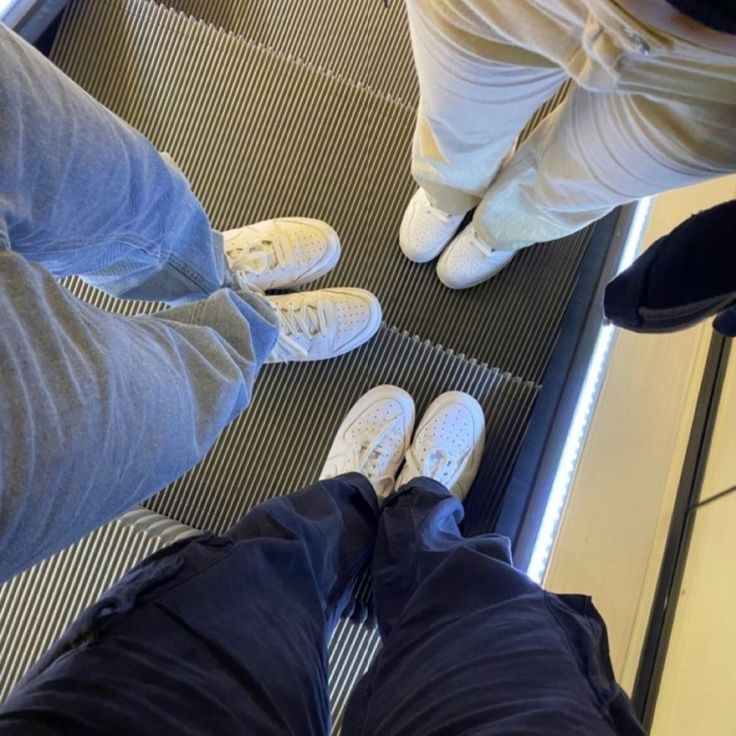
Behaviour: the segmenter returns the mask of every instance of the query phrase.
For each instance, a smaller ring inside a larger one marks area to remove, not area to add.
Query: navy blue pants
[[[113,736],[327,734],[330,716],[327,682],[327,642],[351,594],[353,579],[371,556],[376,612],[384,644],[370,670],[358,684],[346,711],[343,733],[417,736],[475,734],[590,736],[643,734],[611,672],[604,625],[586,597],[550,595],[510,565],[508,540],[492,535],[464,540],[459,532],[463,506],[434,480],[416,479],[379,510],[372,486],[360,475],[347,475],[271,501],[254,509],[225,536],[205,535],[173,545],[143,562],[86,611],[23,680],[0,710],[0,736],[103,734]]]

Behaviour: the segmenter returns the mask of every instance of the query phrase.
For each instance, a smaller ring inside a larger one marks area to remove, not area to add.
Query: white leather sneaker
[[[411,440],[415,418],[415,410],[413,398],[401,388],[390,385],[382,385],[372,389],[362,396],[350,410],[338,430],[319,479],[326,479],[350,472],[363,473],[373,485],[379,498],[387,498],[394,489],[395,477]]]
[[[293,288],[307,284],[321,277],[334,268],[340,257],[341,250],[339,238],[334,230],[322,221],[306,218],[281,218],[261,222],[223,233],[226,258],[235,282],[240,288],[253,287],[261,290]]]
[[[516,251],[496,250],[480,240],[472,223],[460,233],[453,240],[444,252],[437,265],[437,273],[441,282],[451,289],[465,289],[481,283],[491,278],[503,269],[516,256]]]
[[[455,391],[442,394],[431,404],[418,426],[411,447],[406,451],[405,462],[397,481],[397,487],[401,487],[412,479],[418,477],[429,477],[441,483],[461,500],[465,498],[478,471],[485,444],[485,421],[482,408],[474,398],[464,393]]]
[[[333,288],[265,297],[277,313],[280,321],[280,332],[277,344],[267,360],[268,363],[321,360],[333,358],[353,350],[364,344],[376,334],[382,324],[382,313],[379,301],[372,293],[365,290],[352,288]]]
[[[465,215],[450,215],[431,205],[424,190],[420,188],[414,194],[406,210],[401,224],[399,238],[400,247],[407,258],[418,263],[424,263],[432,260],[438,256],[452,239]]]

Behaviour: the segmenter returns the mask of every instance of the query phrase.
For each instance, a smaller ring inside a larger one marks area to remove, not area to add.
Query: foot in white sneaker
[[[280,321],[280,333],[276,346],[266,361],[270,363],[278,362],[311,361],[333,358],[358,348],[373,337],[381,326],[382,314],[380,303],[372,293],[361,289],[347,288],[336,288],[274,296],[266,296],[267,300],[276,311]]]
[[[372,389],[362,396],[351,409],[339,428],[319,479],[326,479],[350,472],[362,473],[370,480],[379,498],[387,498],[394,489],[395,477],[410,442],[415,420],[415,409],[412,397],[403,389],[389,385],[383,385]]]
[[[281,218],[261,222],[241,228],[224,232],[226,258],[235,282],[240,288],[255,287],[261,290],[290,288],[304,285],[318,279],[333,269],[339,260],[341,251],[339,238],[334,230],[322,221],[305,218]]]
[[[477,473],[485,445],[485,421],[482,408],[474,398],[462,392],[449,392],[439,396],[430,406],[419,424],[411,447],[407,450],[406,461],[397,481],[397,487],[401,487],[415,477],[429,477],[441,483],[462,501],[466,496]]]
[[[399,239],[400,247],[407,258],[418,263],[424,263],[432,260],[438,256],[451,240],[456,233],[465,215],[450,215],[431,205],[424,190],[418,189],[412,198],[405,212],[400,229]]]
[[[472,223],[450,243],[437,264],[437,273],[440,281],[448,287],[454,289],[465,289],[481,283],[491,278],[504,268],[516,255],[516,251],[502,250],[495,250],[479,238]]]

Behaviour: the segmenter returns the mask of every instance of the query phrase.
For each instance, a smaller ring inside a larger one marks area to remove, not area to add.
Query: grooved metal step
[[[195,527],[222,533],[251,507],[272,496],[297,489],[315,480],[319,473],[336,430],[349,408],[366,390],[382,383],[394,383],[410,391],[416,400],[418,415],[441,392],[460,389],[474,395],[485,409],[487,422],[487,454],[493,463],[470,493],[483,495],[479,520],[474,518],[474,526],[490,530],[526,427],[527,419],[540,386],[503,372],[391,327],[383,326],[378,335],[361,349],[332,361],[265,366],[258,380],[252,406],[226,428],[209,454],[194,468],[148,502],[149,507]],[[115,299],[72,277],[63,282],[74,295],[100,308],[125,315],[150,314],[162,309],[164,305]]]
[[[418,100],[418,89],[408,37],[406,13],[403,0],[364,0],[360,2],[317,2],[311,0],[164,0],[164,5],[298,59],[413,107]]]
[[[189,177],[217,227],[222,229],[281,214],[316,216],[331,222],[343,239],[342,263],[318,285],[359,285],[374,291],[382,301],[387,322],[525,379],[539,381],[547,364],[590,231],[524,252],[498,278],[460,294],[440,285],[432,266],[410,263],[399,251],[397,237],[401,216],[414,188],[410,175],[410,143],[414,120],[413,109],[290,57],[143,0],[85,0],[73,4],[52,58],[87,90],[149,136],[159,149],[169,152]]]
[[[299,489],[317,479],[336,430],[350,407],[368,388],[385,383],[397,384],[408,391],[416,398],[418,417],[434,397],[447,390],[464,390],[477,398],[487,413],[490,452],[495,461],[493,477],[484,478],[484,494],[500,494],[516,454],[518,440],[537,391],[536,385],[469,361],[392,328],[383,328],[377,337],[361,349],[335,360],[311,364],[267,366],[260,377],[252,407],[227,427],[213,449],[200,464],[146,504],[152,509],[188,524],[221,532],[243,516],[248,509],[272,496]]]

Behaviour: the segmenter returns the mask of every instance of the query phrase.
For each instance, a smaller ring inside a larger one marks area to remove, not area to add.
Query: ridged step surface
[[[415,106],[418,98],[418,88],[408,36],[406,13],[403,0],[363,0],[359,2],[318,2],[314,0],[195,0],[165,0],[162,4],[283,53],[287,54],[410,106]]]
[[[477,480],[465,504],[475,529],[492,530],[539,385],[502,372],[385,325],[373,341],[356,351],[331,361],[265,366],[257,382],[255,396],[250,408],[226,428],[213,448],[197,466],[147,503],[150,507],[195,527],[220,532],[239,519],[249,508],[270,497],[299,488],[313,481],[318,475],[335,432],[346,412],[365,391],[384,382],[403,386],[416,400],[418,416],[440,392],[463,389],[476,397],[484,408],[487,421],[486,471]],[[64,282],[74,295],[104,310],[126,315],[150,314],[162,309],[164,305],[115,299],[73,277]]]
[[[440,285],[432,265],[415,265],[402,256],[396,239],[402,214],[414,188],[410,175],[410,145],[415,110],[313,66],[144,0],[86,0],[73,4],[53,58],[73,79],[151,138],[158,148],[171,154],[190,179],[217,227],[222,229],[282,214],[315,216],[329,221],[342,236],[344,256],[338,268],[320,282],[324,285],[359,285],[372,290],[381,298],[387,323],[529,380],[539,381],[549,358],[590,231],[522,253],[500,276],[479,287],[459,294]]]
[[[535,385],[463,359],[392,328],[384,328],[373,341],[358,351],[329,362],[295,365],[267,366],[262,372],[251,408],[227,427],[213,449],[200,464],[147,504],[151,508],[190,525],[222,532],[262,500],[300,488],[314,481],[319,475],[334,435],[347,411],[364,392],[377,385],[391,383],[408,390],[416,401],[418,417],[436,395],[449,390],[464,390],[476,397],[487,412],[489,451],[494,461],[493,474],[483,479],[483,487],[473,490],[489,497],[501,494],[517,450],[518,442],[537,391]]]

